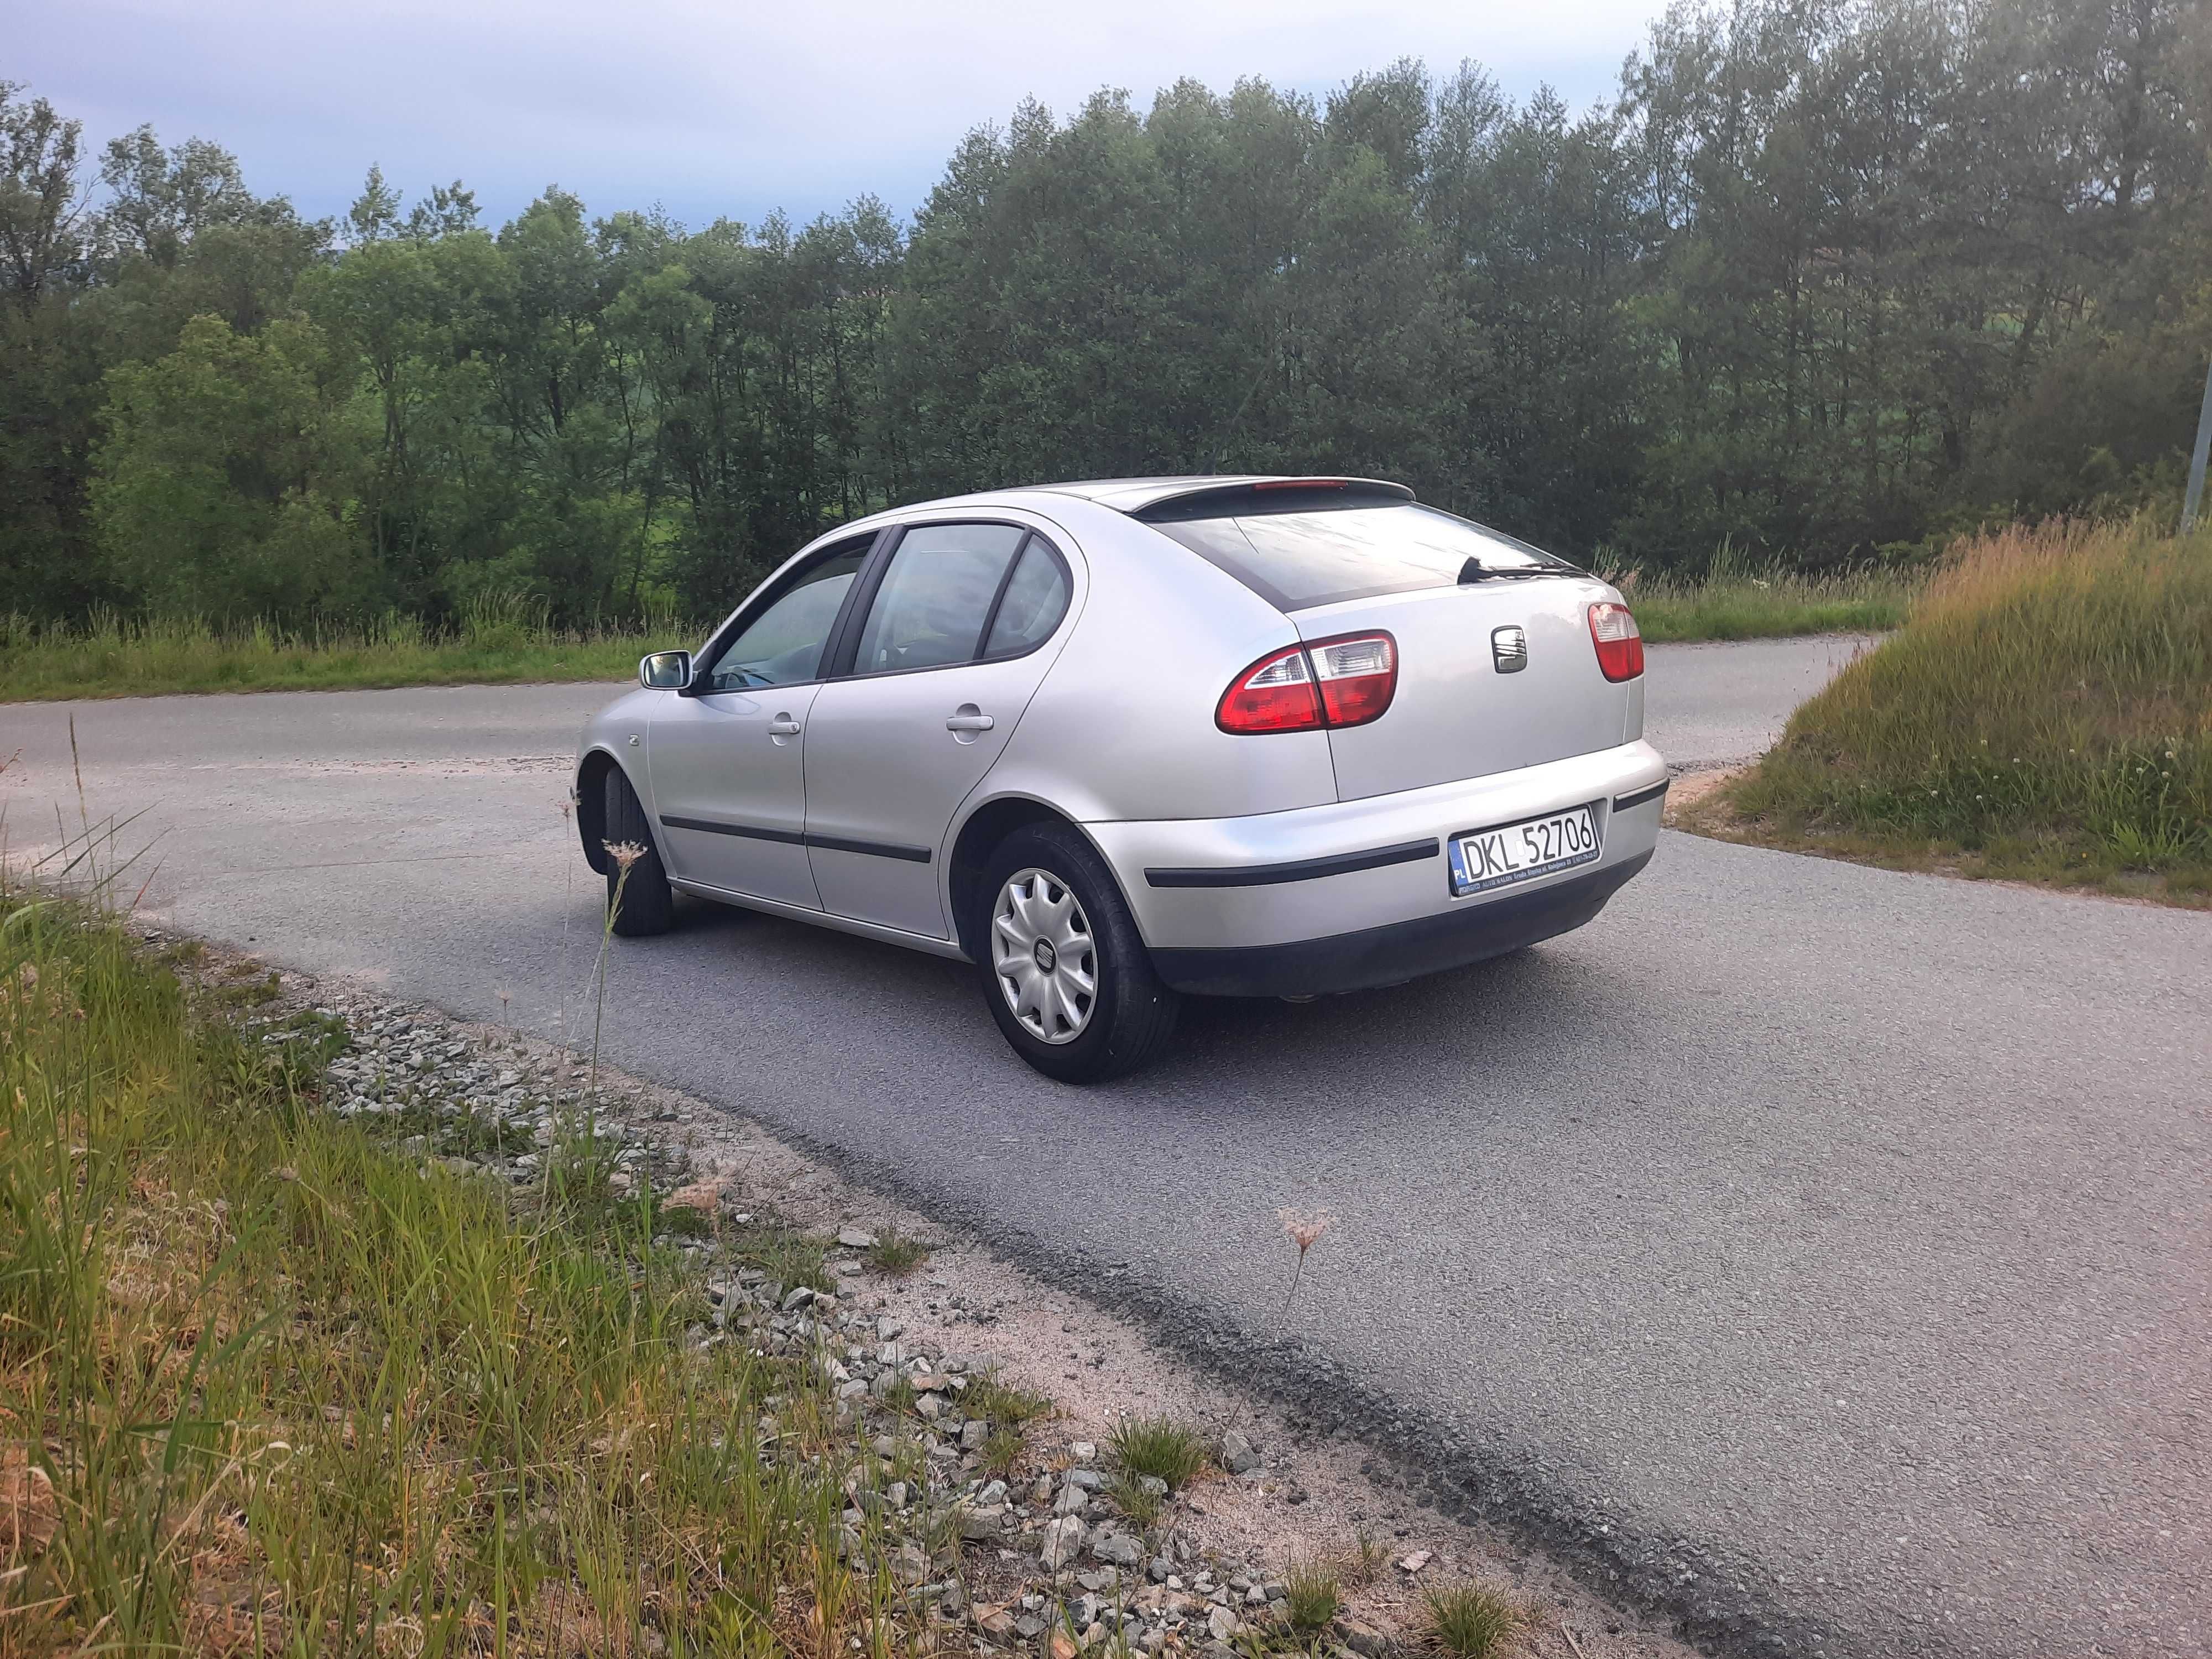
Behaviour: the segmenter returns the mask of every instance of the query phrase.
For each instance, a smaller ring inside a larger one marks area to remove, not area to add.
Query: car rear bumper
[[[1085,826],[1114,868],[1164,979],[1182,989],[1231,994],[1302,994],[1388,983],[1481,959],[1582,925],[1648,860],[1655,847],[1668,777],[1663,760],[1641,742],[1484,778],[1300,810],[1231,819],[1090,823]],[[1583,805],[1595,808],[1602,852],[1596,861],[1462,898],[1451,895],[1445,846],[1452,836]]]
[[[1572,930],[1595,917],[1616,890],[1648,863],[1653,853],[1647,849],[1621,862],[1576,872],[1553,883],[1515,889],[1469,908],[1346,933],[1277,945],[1219,948],[1171,948],[1152,951],[1154,965],[1163,980],[1177,990],[1193,994],[1238,996],[1305,996],[1372,988],[1479,962]]]

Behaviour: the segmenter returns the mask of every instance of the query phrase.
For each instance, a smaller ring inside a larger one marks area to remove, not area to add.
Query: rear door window
[[[1434,508],[1410,503],[1152,522],[1154,527],[1236,578],[1285,612],[1352,599],[1456,584],[1469,558],[1488,571],[1553,570],[1569,574],[1574,568],[1517,539]]]
[[[1019,527],[998,524],[928,525],[909,530],[901,538],[871,605],[851,671],[864,675],[947,665],[973,660],[980,651],[994,602],[1027,532]]]

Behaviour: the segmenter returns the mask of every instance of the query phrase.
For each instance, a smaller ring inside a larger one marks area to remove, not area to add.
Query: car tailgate
[[[1341,602],[1295,613],[1292,620],[1309,641],[1371,630],[1389,631],[1397,643],[1398,681],[1393,702],[1381,719],[1329,732],[1339,799],[1346,800],[1489,775],[1593,752],[1631,739],[1640,682],[1609,683],[1601,672],[1586,617],[1589,605],[1618,598],[1607,585],[1582,576],[1542,576],[1482,580]],[[1500,667],[1510,661],[1512,629],[1525,641],[1525,662],[1516,670]]]

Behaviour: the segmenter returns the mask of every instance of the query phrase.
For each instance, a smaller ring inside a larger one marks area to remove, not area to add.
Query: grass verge
[[[1740,839],[1898,866],[2083,887],[2194,907],[2212,904],[2212,532],[2179,541],[2147,526],[2053,526],[1991,534],[1962,548],[1931,584],[1895,637],[1854,663],[1794,715],[1781,742],[1755,767],[1680,813],[1681,826]]]
[[[392,615],[362,627],[286,630],[263,625],[222,630],[200,622],[127,622],[109,616],[87,628],[33,627],[21,618],[0,618],[0,701],[33,701],[252,690],[368,689],[433,684],[628,680],[635,675],[639,658],[650,651],[695,644],[697,631],[673,623],[647,627],[557,630],[524,607],[480,607],[448,634],[430,633],[418,619]]]
[[[1640,572],[1622,573],[1612,578],[1628,599],[1646,641],[1661,643],[1728,641],[1830,633],[1881,633],[1902,624],[1926,578],[1921,573],[1877,569],[1821,575],[1798,574],[1784,569],[1754,570],[1723,556],[1707,577],[1690,582]]]
[[[443,1170],[317,1107],[318,1078],[343,1033],[249,1034],[84,912],[18,896],[0,905],[0,1648],[18,1655],[84,1651],[343,1654],[592,1653],[887,1655],[903,1645],[904,1591],[841,1530],[841,1474],[855,1455],[816,1366],[691,1339],[706,1310],[696,1268],[657,1243],[651,1195],[617,1201],[588,1159],[562,1159],[527,1192]]]

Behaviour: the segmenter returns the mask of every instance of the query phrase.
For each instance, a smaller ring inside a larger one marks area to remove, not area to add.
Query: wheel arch
[[[1121,878],[1088,830],[1062,811],[1031,796],[1006,795],[984,802],[968,816],[954,840],[947,862],[947,902],[951,912],[955,938],[971,961],[983,961],[983,940],[975,933],[974,912],[991,851],[1014,831],[1036,823],[1054,823],[1066,826],[1084,836],[1118,886]]]

